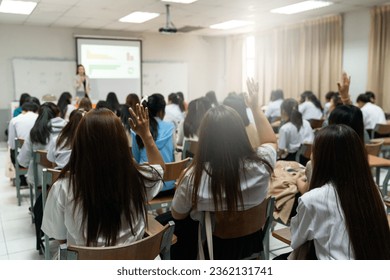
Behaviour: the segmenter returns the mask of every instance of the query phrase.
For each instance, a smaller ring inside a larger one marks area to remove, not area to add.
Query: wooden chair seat
[[[107,247],[90,247],[71,245],[60,250],[60,259],[81,260],[152,260],[161,254],[162,259],[170,259],[170,249],[174,228],[174,222],[171,221],[156,233],[130,244]]]

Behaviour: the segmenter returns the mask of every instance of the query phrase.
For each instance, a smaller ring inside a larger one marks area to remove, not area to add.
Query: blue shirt
[[[159,118],[155,118],[158,124],[158,131],[157,138],[155,141],[157,147],[160,152],[165,163],[175,162],[174,155],[174,135],[175,127],[173,123],[164,121]],[[132,137],[132,153],[134,158],[137,162],[141,164],[149,161],[148,160],[145,148],[140,149],[137,143],[136,139],[136,135],[134,131],[131,131]],[[175,181],[168,181],[164,182],[164,186],[162,190],[163,191],[169,190],[174,188]]]

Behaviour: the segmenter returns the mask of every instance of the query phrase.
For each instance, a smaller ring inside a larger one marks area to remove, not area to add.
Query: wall
[[[204,37],[187,34],[164,35],[160,34],[130,34],[126,32],[88,30],[65,28],[50,28],[33,26],[11,25],[0,24],[0,40],[1,44],[0,59],[0,141],[4,138],[3,133],[9,120],[10,110],[10,103],[14,98],[14,81],[12,65],[12,59],[17,57],[36,58],[55,58],[76,60],[76,55],[74,35],[81,35],[140,38],[143,42],[143,60],[150,61],[173,61],[188,62],[188,75],[189,91],[186,95],[190,100],[203,95],[210,90],[214,90],[220,95],[228,91],[223,85],[225,63],[224,58],[224,38],[218,38]]]
[[[367,83],[368,60],[370,23],[370,11],[366,9],[344,14],[344,35],[343,66],[345,71],[351,76],[351,81],[350,92],[353,102],[355,102],[357,95],[366,91]]]

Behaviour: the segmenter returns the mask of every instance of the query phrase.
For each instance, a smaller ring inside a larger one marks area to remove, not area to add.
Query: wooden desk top
[[[146,229],[146,233],[150,235],[152,235],[160,231],[163,227],[153,216],[153,215],[148,214],[147,216],[148,222],[148,228]],[[177,242],[177,238],[174,234],[172,240],[172,244],[174,244]]]
[[[291,245],[291,235],[290,228],[288,227],[272,231],[272,236],[277,239],[289,245]],[[390,214],[387,214],[387,218],[390,228]]]
[[[281,241],[289,245],[291,244],[291,234],[290,229],[291,228],[288,227],[284,228],[272,231],[272,236]]]
[[[370,168],[371,167],[390,167],[390,160],[383,158],[371,155],[368,155],[368,160]]]

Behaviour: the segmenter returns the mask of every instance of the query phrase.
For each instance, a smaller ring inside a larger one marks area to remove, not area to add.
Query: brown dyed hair
[[[127,137],[123,126],[120,120],[112,111],[103,108],[92,110],[85,115],[80,122],[72,145],[72,151],[69,162],[62,171],[61,176],[69,176],[70,184],[74,197],[75,210],[79,206],[82,212],[82,226],[80,230],[86,234],[86,246],[96,246],[99,236],[105,240],[105,246],[111,246],[116,245],[117,238],[123,220],[129,227],[134,235],[133,223],[140,217],[146,222],[146,193],[143,175],[138,170],[131,156]]]
[[[80,100],[78,108],[80,109],[84,109],[87,112],[91,110],[92,109],[92,105],[91,101],[88,97],[84,97]]]
[[[240,179],[240,170],[243,170],[244,162],[248,160],[255,162],[260,162],[265,165],[271,175],[272,169],[269,163],[258,155],[251,145],[241,118],[235,110],[225,105],[219,105],[208,110],[203,119],[200,128],[198,148],[193,161],[189,170],[192,170],[191,179],[194,183],[194,188],[192,196],[192,203],[194,208],[196,208],[202,175],[205,171],[209,176],[208,188],[213,199],[214,205],[217,211],[222,208],[223,200],[226,200],[227,211],[233,211],[238,210],[238,204],[244,205],[240,185],[240,180],[245,180],[245,177]],[[267,186],[262,187],[267,188]]]
[[[375,259],[390,259],[390,231],[382,200],[378,188],[373,179],[367,159],[367,155],[364,145],[359,136],[353,129],[345,125],[331,125],[322,129],[317,132],[313,147],[313,169],[312,178],[310,184],[310,190],[321,187],[328,183],[333,185],[337,192],[342,210],[344,213],[345,221],[354,253],[356,259],[372,260]]]

